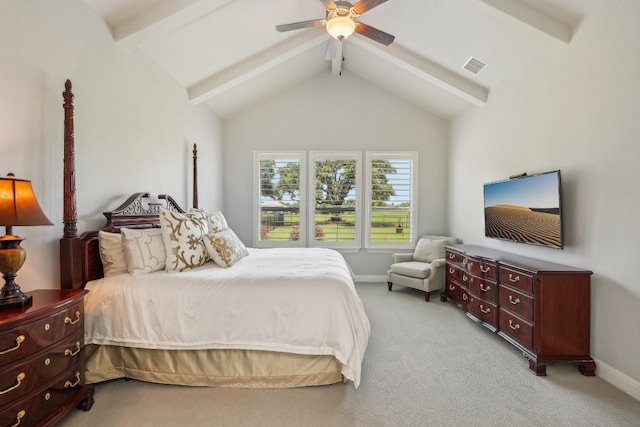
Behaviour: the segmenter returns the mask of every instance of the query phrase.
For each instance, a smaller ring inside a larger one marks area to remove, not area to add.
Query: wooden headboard
[[[73,101],[74,97],[70,80],[66,80],[63,94],[64,102],[63,106],[65,114],[64,123],[64,206],[63,219],[64,227],[63,236],[60,241],[61,289],[82,289],[88,281],[103,277],[103,268],[99,253],[98,238],[98,230],[85,232],[79,235],[77,229],[77,211],[76,207],[75,170],[74,111]],[[159,209],[163,207],[173,211],[184,212],[171,196],[159,195],[160,202],[154,202],[149,199],[149,193],[140,192],[134,194],[118,207],[112,211],[104,212],[107,222],[101,230],[112,232],[120,232],[120,228],[159,228]],[[194,167],[193,176],[193,207],[198,208],[197,181],[197,148],[194,143],[193,154],[193,163]]]

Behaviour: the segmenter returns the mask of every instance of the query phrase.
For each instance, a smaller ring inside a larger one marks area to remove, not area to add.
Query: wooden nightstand
[[[88,411],[93,403],[93,386],[83,385],[83,347],[84,343],[83,320],[85,290],[50,289],[31,292],[33,303],[28,307],[0,311],[0,426],[36,426],[53,425],[76,407]]]

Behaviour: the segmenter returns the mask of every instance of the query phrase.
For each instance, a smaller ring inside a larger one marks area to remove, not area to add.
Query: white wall
[[[76,183],[79,231],[104,225],[103,211],[115,208],[133,192],[147,191],[154,195],[168,193],[186,208],[191,204],[192,143],[198,142],[200,157],[200,205],[204,207],[222,206],[222,125],[220,120],[206,108],[191,106],[184,90],[144,55],[136,51],[128,53],[116,46],[108,29],[89,6],[81,1],[49,0],[3,0],[0,4],[0,94],[0,175],[13,171],[18,178],[30,179],[44,211],[55,226],[15,227],[14,233],[27,238],[22,245],[27,250],[27,261],[16,278],[23,290],[59,287],[58,245],[62,232],[63,148],[63,92],[65,79],[71,79],[75,96]]]
[[[446,154],[446,123],[387,92],[345,71],[342,76],[334,75],[327,70],[265,103],[253,107],[225,121],[225,189],[226,215],[231,226],[245,243],[251,244],[253,236],[252,213],[252,163],[254,150],[419,150],[419,182],[420,200],[418,221],[420,232],[442,233],[446,228],[446,189],[444,185]],[[355,274],[362,276],[385,275],[391,261],[390,254],[367,254],[362,250],[357,254],[344,254]]]
[[[599,362],[597,374],[606,378],[640,399],[640,282],[638,274],[638,260],[640,236],[640,200],[638,186],[640,182],[640,85],[638,74],[640,67],[640,10],[637,0],[606,1],[577,29],[569,46],[540,57],[491,92],[488,105],[469,112],[452,123],[450,134],[449,203],[450,232],[469,242],[592,270],[591,329],[592,356]],[[566,246],[562,251],[499,241],[484,237],[482,184],[523,172],[534,173],[561,169]]]

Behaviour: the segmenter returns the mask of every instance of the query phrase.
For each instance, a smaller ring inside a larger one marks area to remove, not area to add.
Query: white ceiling
[[[357,20],[394,35],[396,40],[389,46],[379,44],[355,33],[343,42],[344,62],[324,60],[329,37],[323,26],[280,33],[275,30],[275,25],[324,18],[326,9],[320,0],[86,0],[110,27],[115,43],[125,50],[141,50],[184,87],[194,105],[203,103],[224,118],[321,72],[334,73],[337,80],[341,73],[353,73],[444,119],[451,119],[472,105],[481,106],[486,103],[491,89],[546,49],[566,49],[579,25],[603,0],[390,0],[364,13]],[[472,56],[488,64],[476,75],[462,68]]]

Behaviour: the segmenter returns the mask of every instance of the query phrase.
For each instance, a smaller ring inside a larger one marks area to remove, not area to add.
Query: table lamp
[[[30,181],[17,179],[10,172],[7,177],[0,178],[0,226],[6,226],[6,234],[0,238],[0,271],[3,276],[5,283],[0,292],[0,310],[11,308],[28,306],[32,301],[32,297],[23,293],[15,280],[17,273],[24,263],[26,258],[26,251],[20,247],[20,242],[25,239],[12,234],[12,226],[53,225],[43,212],[36,198]]]

